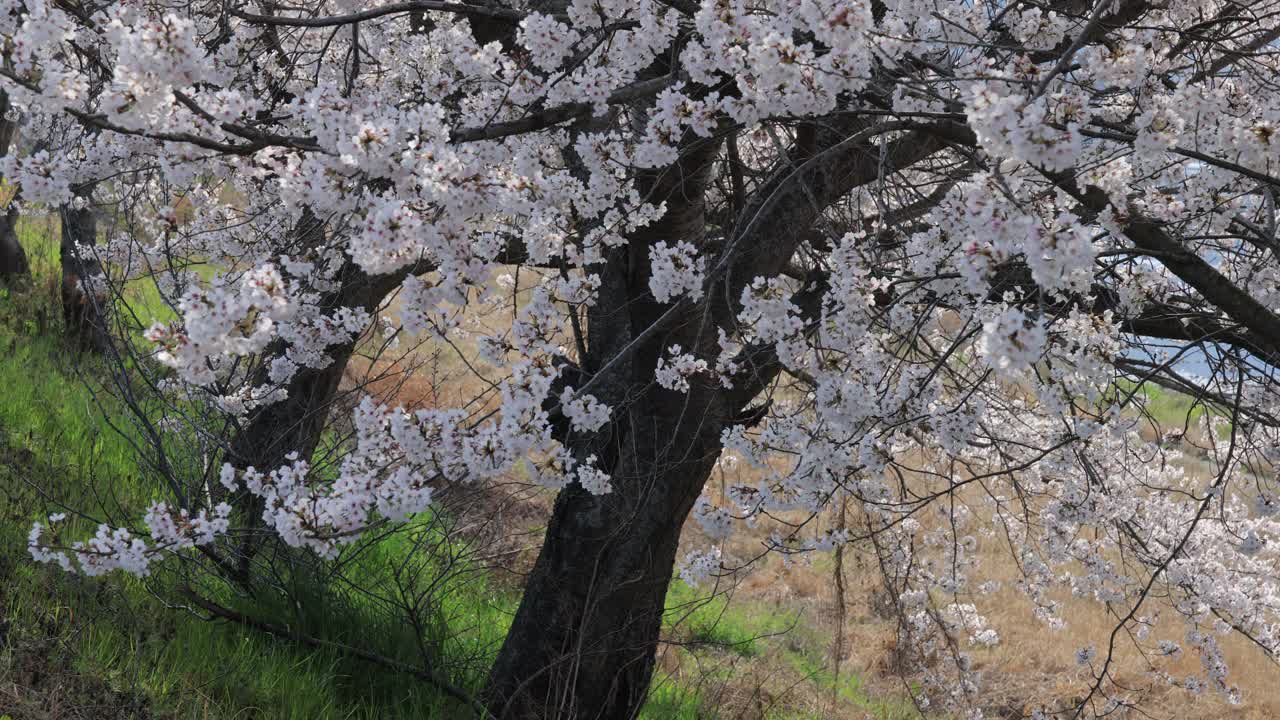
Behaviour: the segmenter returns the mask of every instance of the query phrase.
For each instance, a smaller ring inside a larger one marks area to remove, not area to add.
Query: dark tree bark
[[[0,215],[0,283],[10,283],[19,278],[26,278],[30,272],[29,264],[25,252],[18,239],[16,227],[20,215],[15,203]]]
[[[60,257],[62,268],[61,301],[66,330],[70,338],[82,349],[107,353],[112,345],[108,315],[110,304],[106,286],[102,279],[103,267],[90,249],[97,244],[98,212],[92,201],[94,182],[74,189],[77,203],[61,207],[61,230]]]
[[[16,227],[19,217],[16,194],[10,201],[10,205],[0,217],[0,283],[10,282],[17,278],[28,276],[30,271],[28,260],[17,236]],[[11,108],[6,92],[0,89],[0,156],[7,156],[13,149],[13,143],[16,132],[16,122],[7,118]]]
[[[596,497],[576,487],[561,492],[541,552],[529,578],[518,614],[493,670],[487,694],[490,711],[499,718],[629,718],[635,715],[648,693],[668,586],[673,568],[681,528],[719,453],[718,423],[701,423],[690,413],[690,421],[672,426],[662,420],[678,410],[669,399],[652,398],[631,412],[631,421],[645,430],[631,432],[613,475],[614,492]]]
[[[697,323],[685,323],[642,341],[636,337],[662,317],[668,308],[648,295],[648,247],[657,240],[684,239],[701,244],[705,226],[704,190],[718,144],[703,141],[690,149],[678,165],[643,181],[650,196],[666,199],[668,210],[660,221],[631,238],[630,246],[612,252],[598,270],[602,278],[601,298],[588,314],[590,344],[583,371],[592,375],[630,344],[639,342],[630,359],[613,365],[591,392],[615,408],[615,417],[600,434],[561,438],[580,460],[594,454],[601,468],[612,476],[613,492],[595,497],[576,485],[561,493],[514,622],[490,674],[485,703],[498,718],[625,718],[633,716],[646,698],[681,527],[719,455],[723,395],[702,387],[686,396],[659,388],[646,381],[663,348],[675,341],[694,348],[707,343]]]

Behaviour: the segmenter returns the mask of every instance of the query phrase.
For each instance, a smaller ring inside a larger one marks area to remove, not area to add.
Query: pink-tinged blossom
[[[690,388],[690,378],[707,372],[708,368],[707,362],[683,351],[679,345],[673,345],[667,349],[667,356],[659,358],[655,373],[656,382],[663,388],[677,392],[688,392]]]
[[[582,432],[593,432],[599,429],[607,423],[611,414],[610,408],[600,402],[593,396],[589,394],[577,395],[572,387],[566,387],[559,399],[563,413],[570,419],[575,430]]]
[[[692,550],[685,555],[680,565],[680,578],[690,586],[697,587],[705,583],[721,570],[720,557],[721,553],[717,547],[708,551]]]
[[[978,351],[991,367],[1000,372],[1012,373],[1029,368],[1040,359],[1044,351],[1046,335],[1043,325],[1038,321],[1017,308],[1006,307],[984,322],[978,344]]]
[[[702,262],[692,244],[681,241],[673,245],[663,242],[655,243],[650,249],[650,259],[651,275],[648,286],[658,302],[667,303],[686,294],[692,301],[701,298],[704,279]]]

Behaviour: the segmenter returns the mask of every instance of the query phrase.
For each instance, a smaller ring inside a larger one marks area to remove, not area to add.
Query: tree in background
[[[93,191],[97,181],[89,180],[74,186],[70,201],[59,208],[59,259],[62,269],[60,292],[63,319],[68,336],[80,348],[106,352],[112,344],[108,317],[110,304],[106,288],[95,284],[104,272],[93,249],[97,242],[99,209],[94,205]],[[0,278],[11,284],[15,280],[28,278],[31,272],[30,263],[18,236],[17,225],[21,215],[22,193],[16,187],[0,220]],[[61,151],[74,153],[80,150],[82,127],[70,119],[54,115],[39,118],[52,121],[32,127],[39,139],[28,143],[33,153],[44,156]],[[0,158],[15,158],[19,153],[19,112],[11,104],[7,93],[0,89]]]
[[[110,304],[108,291],[102,282],[103,269],[94,249],[98,238],[99,209],[94,206],[93,194],[96,183],[91,181],[74,188],[71,202],[61,207],[59,212],[60,228],[59,254],[62,271],[60,294],[63,317],[68,336],[82,348],[104,353],[109,352],[112,345],[108,314]]]
[[[18,198],[16,193],[9,200],[9,204],[0,218],[0,278],[9,283],[16,278],[26,277],[29,273],[29,265],[25,252],[18,239],[16,227],[20,215]],[[0,89],[0,156],[7,156],[13,149],[17,124],[7,94]]]
[[[1280,2],[1079,0],[1044,2],[614,0],[520,5],[415,1],[358,8],[348,3],[0,3],[4,88],[23,113],[74,120],[84,130],[78,151],[4,160],[28,202],[67,205],[90,178],[127,224],[96,251],[115,297],[128,282],[153,281],[175,317],[147,327],[154,354],[120,383],[140,382],[201,413],[149,428],[149,459],[171,496],[146,514],[147,533],[103,525],[95,538],[69,545],[53,520],[32,530],[32,555],[93,574],[120,568],[144,575],[156,560],[177,553],[248,585],[267,537],[332,557],[366,530],[422,512],[441,488],[524,478],[559,491],[544,542],[482,701],[493,717],[632,717],[647,695],[665,595],[674,570],[693,583],[751,563],[710,548],[677,559],[679,531],[690,515],[720,541],[745,521],[777,525],[763,553],[808,554],[859,541],[875,548],[920,679],[917,701],[967,707],[978,694],[968,648],[1000,642],[981,614],[992,586],[977,547],[1006,547],[1037,621],[1061,625],[1061,590],[1104,603],[1117,620],[1106,647],[1080,649],[1090,680],[1077,705],[1042,711],[1105,715],[1132,701],[1111,671],[1124,646],[1158,659],[1184,648],[1203,657],[1204,676],[1169,682],[1234,695],[1217,637],[1241,632],[1269,658],[1280,649],[1277,458],[1280,267],[1275,260],[1280,98],[1275,89]],[[394,334],[434,339],[474,370],[484,389],[458,405],[403,412],[368,401],[335,413],[343,369],[384,313]],[[1177,437],[1143,438],[1144,384],[1168,387],[1203,405],[1203,474],[1185,472]],[[727,488],[727,504],[703,493],[708,476],[727,457],[757,467],[760,481]],[[313,453],[332,427],[351,429],[350,451],[331,473],[315,472]],[[193,433],[209,443],[202,472],[177,470],[165,453]],[[1178,639],[1151,634],[1150,607],[1170,602],[1186,629]],[[820,517],[849,503],[859,522],[816,533]]]

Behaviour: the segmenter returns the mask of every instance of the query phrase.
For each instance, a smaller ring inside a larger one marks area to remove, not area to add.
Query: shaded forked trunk
[[[621,440],[611,494],[593,496],[575,485],[559,494],[539,557],[528,579],[521,604],[490,677],[485,699],[492,715],[503,720],[530,720],[534,718],[621,719],[634,717],[648,695],[666,598],[682,527],[720,452],[718,424],[693,427],[706,416],[685,411],[688,422],[674,423],[670,408],[643,402],[644,407],[630,410],[628,423],[634,430]]]

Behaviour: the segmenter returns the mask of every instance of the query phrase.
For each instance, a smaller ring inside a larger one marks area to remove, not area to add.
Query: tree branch
[[[414,0],[407,2],[394,3],[344,15],[311,17],[285,17],[248,13],[238,10],[230,10],[231,15],[247,22],[263,25],[314,28],[333,27],[356,23],[394,14],[429,11],[450,13],[463,16],[505,20],[516,24],[526,17],[528,13],[504,8],[453,2],[442,2],[434,0]]]

